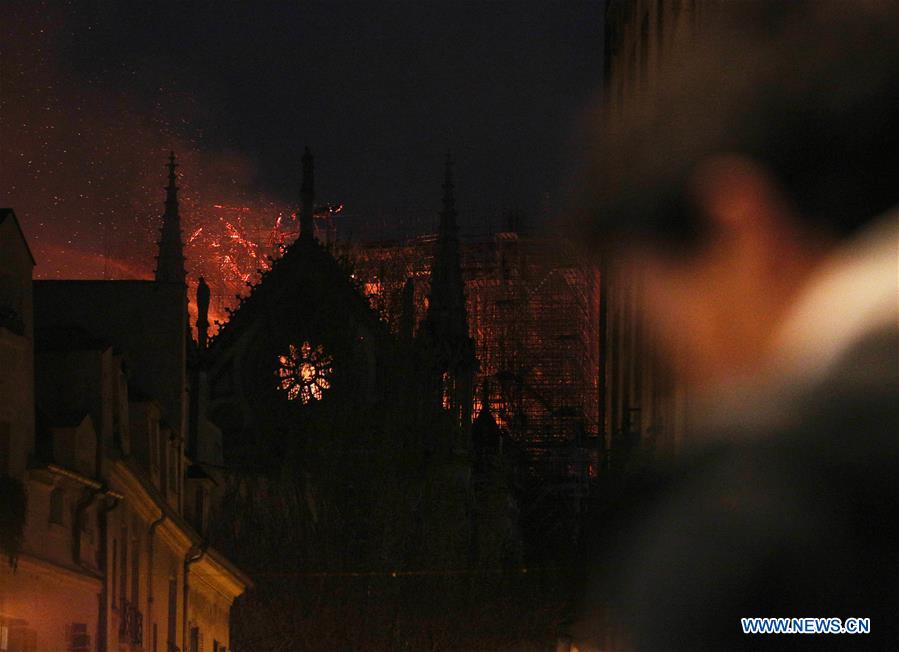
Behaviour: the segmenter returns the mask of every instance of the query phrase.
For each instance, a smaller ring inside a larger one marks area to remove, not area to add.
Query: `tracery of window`
[[[323,392],[331,387],[330,379],[332,372],[332,358],[326,353],[321,345],[313,346],[307,341],[299,346],[290,343],[288,353],[278,356],[279,365],[276,374],[279,379],[278,389],[286,392],[288,400],[300,400],[303,404],[307,404],[314,400],[322,400]]]

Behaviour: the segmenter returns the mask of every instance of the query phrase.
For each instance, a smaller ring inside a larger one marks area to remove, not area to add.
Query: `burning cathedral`
[[[595,431],[581,411],[563,402],[592,391],[571,362],[573,311],[542,300],[543,296],[572,296],[591,314],[588,294],[557,292],[554,287],[591,288],[575,274],[528,263],[512,233],[505,233],[477,259],[497,258],[503,274],[471,273],[471,245],[460,240],[452,161],[447,155],[438,233],[410,248],[369,247],[353,256],[316,234],[314,159],[308,150],[303,154],[298,236],[267,267],[210,338],[210,286],[200,277],[196,294],[196,338],[192,338],[175,157],[171,154],[154,279],[31,282],[32,258],[11,211],[0,215],[0,244],[12,242],[13,271],[0,270],[0,332],[11,332],[20,395],[6,391],[7,402],[32,405],[11,432],[0,436],[0,478],[33,497],[17,514],[49,513],[58,558],[83,566],[85,599],[59,593],[53,600],[80,605],[76,620],[66,626],[15,619],[15,638],[65,632],[70,649],[110,649],[116,640],[133,648],[202,650],[211,639],[213,650],[499,648],[535,636],[552,636],[557,619],[543,617],[558,606],[559,572],[533,554],[533,544],[562,539],[551,527],[571,497],[572,458],[557,455]],[[19,591],[22,604],[0,600],[0,633],[7,613],[48,611],[27,606],[53,593],[35,590],[32,549],[45,543],[34,517],[7,554],[21,557],[23,572],[0,577]],[[565,481],[554,485],[535,472],[535,460],[561,467]],[[537,319],[519,319],[514,306],[527,308]],[[62,642],[43,642],[38,649],[61,649]],[[390,292],[391,310],[377,305]],[[382,295],[370,293],[373,278]]]
[[[251,649],[263,649],[273,626],[269,615],[279,612],[296,624],[294,636],[337,637],[357,647],[395,647],[397,640],[372,640],[372,635],[411,639],[426,634],[399,630],[398,619],[425,630],[446,615],[445,600],[416,597],[452,594],[460,585],[457,574],[514,567],[522,560],[515,491],[516,451],[485,405],[472,421],[475,374],[478,366],[469,329],[460,259],[451,158],[447,157],[439,232],[435,244],[427,312],[417,320],[410,280],[398,331],[392,331],[367,299],[348,262],[316,238],[314,227],[314,160],[308,148],[303,155],[299,235],[249,289],[213,337],[208,338],[209,286],[199,283],[197,337],[191,356],[191,393],[195,408],[190,430],[190,447],[216,441],[221,450],[197,451],[212,463],[201,465],[216,498],[209,525],[209,538],[248,570],[256,585],[234,617]],[[323,593],[331,597],[323,603],[348,605],[387,620],[378,627],[310,606],[322,603]]]

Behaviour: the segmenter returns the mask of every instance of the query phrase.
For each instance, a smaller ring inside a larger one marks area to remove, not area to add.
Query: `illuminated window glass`
[[[300,400],[303,404],[307,404],[314,400],[322,400],[323,392],[331,387],[330,379],[332,372],[332,358],[325,353],[321,345],[314,347],[307,341],[300,346],[290,344],[288,354],[278,356],[279,367],[276,372],[279,381],[278,388],[286,392],[288,400]]]

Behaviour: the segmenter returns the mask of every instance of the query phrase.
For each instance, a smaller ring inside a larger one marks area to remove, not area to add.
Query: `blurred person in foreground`
[[[687,50],[672,55],[658,85],[609,121],[597,146],[598,164],[590,178],[586,232],[622,275],[641,278],[646,322],[687,391],[691,423],[685,450],[673,464],[628,487],[613,510],[619,517],[595,523],[601,541],[592,546],[592,572],[574,639],[577,649],[696,650],[810,646],[828,649],[899,649],[899,346],[897,301],[899,265],[899,17],[895,3],[822,3],[724,3],[719,22]],[[870,635],[744,635],[741,617],[870,617]],[[610,622],[625,635],[608,638]]]

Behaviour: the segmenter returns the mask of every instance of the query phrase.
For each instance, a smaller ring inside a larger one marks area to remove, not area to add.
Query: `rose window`
[[[300,346],[289,344],[289,353],[278,356],[279,366],[276,374],[279,379],[279,389],[286,392],[288,400],[300,400],[303,404],[307,404],[314,400],[322,400],[324,390],[330,388],[330,379],[332,371],[332,358],[325,353],[321,345],[314,347],[307,341]]]

